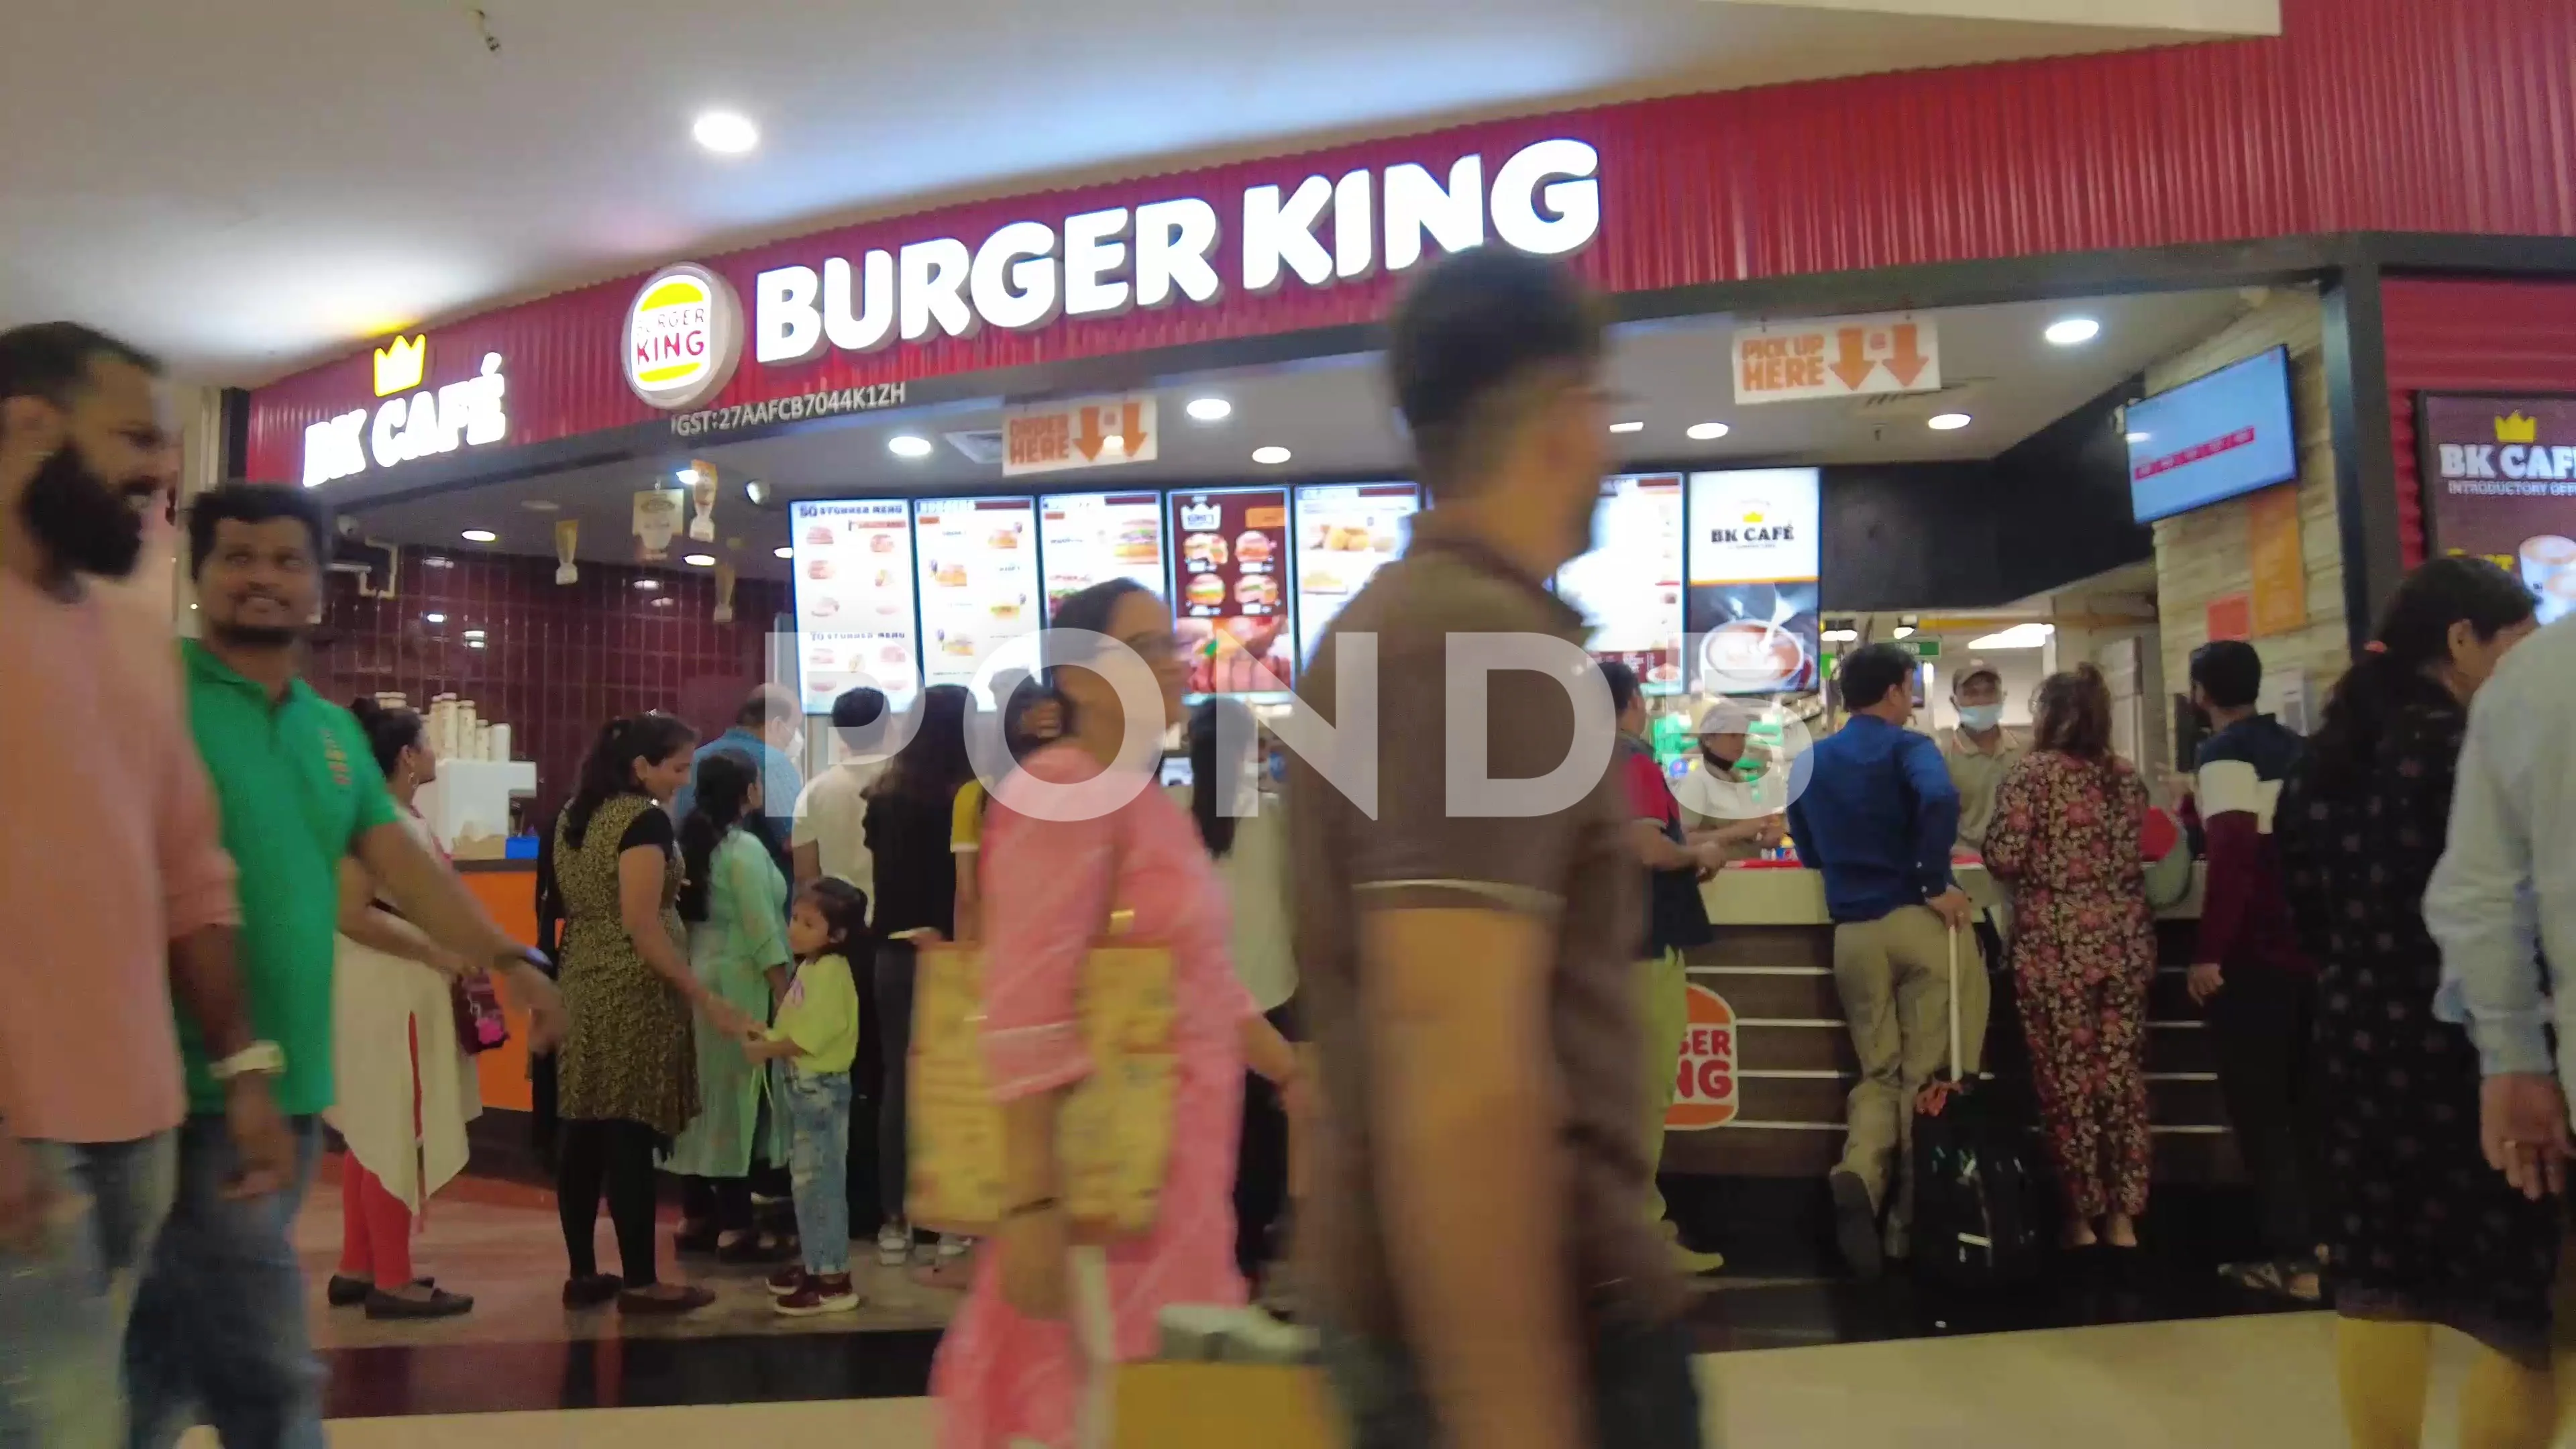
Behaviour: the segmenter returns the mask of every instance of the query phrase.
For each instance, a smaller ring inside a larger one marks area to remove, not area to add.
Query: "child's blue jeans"
[[[853,1084],[849,1073],[813,1073],[791,1064],[786,1073],[786,1110],[792,1134],[791,1159],[792,1190],[805,1271],[821,1277],[848,1273],[850,1236],[846,1168]]]

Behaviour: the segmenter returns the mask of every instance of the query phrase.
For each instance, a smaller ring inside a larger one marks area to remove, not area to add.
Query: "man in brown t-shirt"
[[[1587,545],[1599,478],[1608,466],[1599,309],[1561,266],[1489,247],[1448,259],[1421,280],[1393,317],[1389,368],[1436,508],[1416,519],[1411,546],[1341,613],[1301,683],[1303,706],[1337,719],[1362,688],[1376,691],[1376,739],[1343,737],[1337,751],[1376,751],[1376,799],[1346,796],[1347,760],[1293,760],[1288,803],[1301,1000],[1321,1057],[1324,1111],[1304,1223],[1330,1365],[1360,1449],[1442,1443],[1486,1449],[1697,1446],[1701,1433],[1676,1276],[1646,1208],[1653,1169],[1636,1126],[1645,1108],[1642,1029],[1632,972],[1642,919],[1607,689],[1582,655],[1583,622],[1543,582]]]

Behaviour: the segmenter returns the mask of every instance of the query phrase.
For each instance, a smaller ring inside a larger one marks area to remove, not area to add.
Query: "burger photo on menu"
[[[1267,533],[1256,529],[1246,531],[1239,535],[1234,544],[1236,555],[1244,566],[1250,567],[1268,564],[1272,560],[1273,542]]]
[[[1192,694],[1254,694],[1293,687],[1296,670],[1283,617],[1257,618],[1231,616],[1214,619],[1185,618],[1176,622],[1176,635],[1190,670],[1186,690]]]
[[[1186,586],[1184,596],[1187,603],[1194,608],[1209,609],[1220,607],[1225,603],[1227,592],[1224,580],[1216,574],[1201,573],[1193,576]]]
[[[1121,528],[1113,545],[1112,554],[1121,563],[1152,563],[1160,558],[1161,538],[1159,527],[1151,521],[1128,523]]]
[[[1200,570],[1223,568],[1229,563],[1230,551],[1225,539],[1220,535],[1212,533],[1192,533],[1185,538],[1183,546],[1183,561],[1186,568]]]

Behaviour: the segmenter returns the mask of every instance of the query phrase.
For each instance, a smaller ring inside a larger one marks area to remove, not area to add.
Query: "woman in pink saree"
[[[1240,984],[1228,960],[1229,908],[1191,817],[1152,781],[1162,732],[1181,721],[1184,672],[1169,610],[1149,592],[1122,579],[1067,598],[1046,641],[1070,727],[1063,739],[1034,755],[997,789],[982,851],[986,1054],[996,1094],[1004,1103],[1010,1208],[977,1265],[973,1286],[940,1347],[932,1375],[944,1449],[1090,1449],[1110,1443],[1108,1409],[1114,1365],[1154,1354],[1160,1310],[1171,1304],[1242,1305],[1246,1288],[1235,1267],[1231,1196],[1243,1074],[1247,1066],[1294,1093],[1297,1060]],[[1174,955],[1179,1079],[1171,1149],[1157,1222],[1146,1236],[1097,1248],[1071,1244],[1055,1154],[1055,1119],[1065,1092],[1092,1070],[1075,1025],[1075,991],[1080,962],[1114,910],[1133,912],[1131,939],[1165,945]],[[1078,790],[1096,800],[1124,799],[1093,819],[1060,820]],[[1111,678],[1120,674],[1129,698],[1156,698],[1160,713],[1131,723]],[[1062,630],[1114,639],[1123,651]]]

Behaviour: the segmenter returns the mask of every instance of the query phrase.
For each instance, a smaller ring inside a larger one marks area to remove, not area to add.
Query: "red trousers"
[[[414,1224],[410,1210],[351,1154],[344,1156],[341,1186],[343,1213],[343,1248],[338,1272],[341,1276],[365,1280],[388,1291],[410,1284],[414,1278],[409,1243]],[[416,1021],[410,1028],[415,1131],[420,1127],[420,1094],[418,1084],[418,1029]]]

